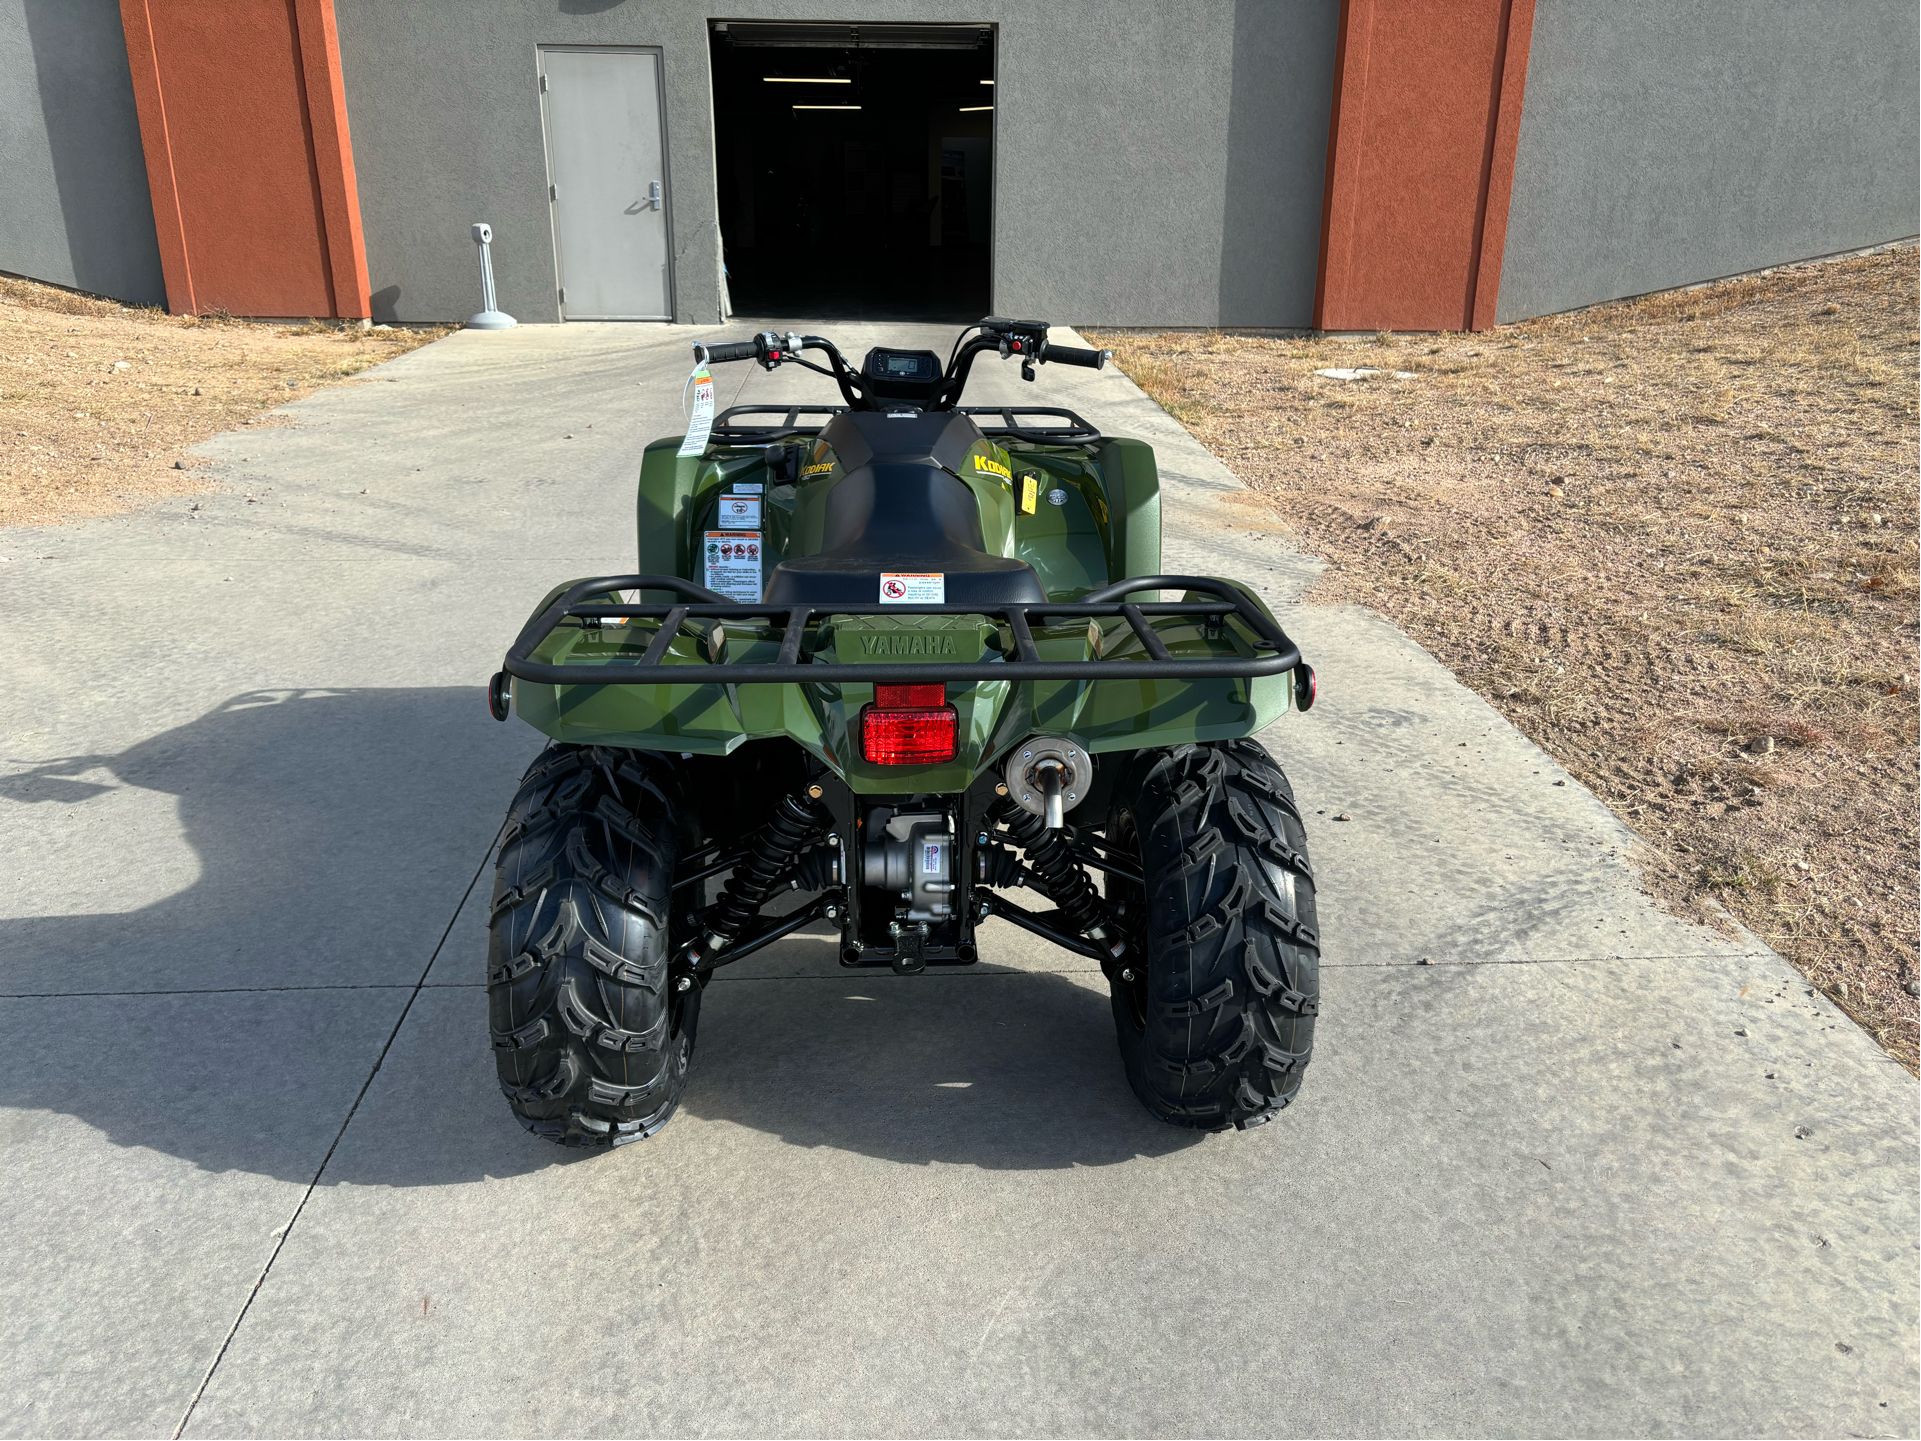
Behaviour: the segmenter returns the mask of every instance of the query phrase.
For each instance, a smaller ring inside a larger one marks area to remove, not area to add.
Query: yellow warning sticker
[[[1024,515],[1033,515],[1037,509],[1038,491],[1038,476],[1030,472],[1022,475],[1018,506],[1019,512]]]

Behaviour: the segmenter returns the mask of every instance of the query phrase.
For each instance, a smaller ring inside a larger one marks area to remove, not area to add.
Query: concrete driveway
[[[1298,604],[1317,567],[1216,500],[1233,479],[1121,376],[1049,369],[1036,389],[984,362],[972,398],[1067,403],[1103,427],[1161,445],[1171,570],[1235,574],[1262,585],[1322,675],[1322,705],[1264,735],[1307,803],[1327,945],[1320,1043],[1299,1104],[1258,1132],[1203,1138],[1152,1122],[1124,1084],[1098,971],[1002,926],[973,970],[911,978],[839,970],[827,937],[799,935],[714,982],[686,1106],[659,1138],[603,1156],[562,1152],[522,1133],[494,1087],[481,984],[489,846],[537,734],[487,718],[481,686],[528,609],[559,579],[631,569],[633,480],[642,443],[675,430],[690,337],[724,331],[586,325],[455,336],[210,444],[222,492],[58,530],[0,532],[0,1011],[7,1035],[0,1185],[0,1428],[10,1434],[906,1434],[1913,1435],[1916,1431],[1916,1084],[1771,952],[1666,917],[1637,890],[1630,834],[1592,797],[1402,634],[1369,612]],[[827,396],[813,376],[723,367],[722,401]],[[851,352],[884,330],[834,327]]]

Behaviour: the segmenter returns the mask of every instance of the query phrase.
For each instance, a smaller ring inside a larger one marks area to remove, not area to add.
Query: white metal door
[[[539,55],[561,317],[565,319],[666,320],[672,317],[668,205],[658,51],[632,48],[542,47]]]

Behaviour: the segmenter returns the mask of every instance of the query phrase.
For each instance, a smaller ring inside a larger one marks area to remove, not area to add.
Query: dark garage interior
[[[732,309],[737,316],[969,322],[989,312],[993,181],[994,31],[987,26],[714,23],[711,38],[720,224]]]

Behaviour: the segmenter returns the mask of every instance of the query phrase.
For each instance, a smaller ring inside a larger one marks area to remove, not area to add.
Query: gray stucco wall
[[[0,270],[143,304],[165,304],[165,293],[118,0],[0,0]]]
[[[865,0],[853,17],[810,0],[736,0],[726,18],[998,23],[993,308],[1070,324],[1307,326],[1312,308],[1339,0],[981,0],[962,11],[921,0]],[[678,320],[713,323],[718,303],[707,7],[677,0],[447,0],[335,0],[376,319],[425,320],[460,318],[478,307],[469,222],[490,221],[501,305],[524,321],[555,321],[558,313],[535,63],[538,44],[656,45],[662,49]]]
[[[1911,0],[1676,0],[1657,5],[1538,0],[1497,313],[1503,322],[1909,237],[1918,226],[1917,5]]]

